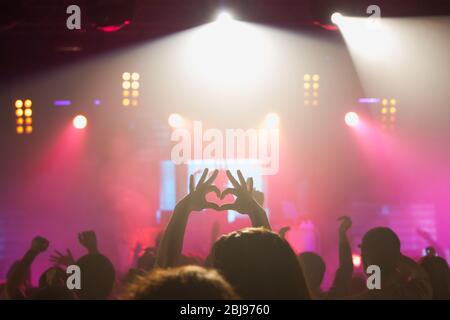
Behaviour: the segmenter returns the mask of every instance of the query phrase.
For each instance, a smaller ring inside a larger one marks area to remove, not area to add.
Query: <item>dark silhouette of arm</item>
[[[191,212],[196,211],[200,211],[206,208],[219,209],[218,205],[207,201],[206,202],[205,195],[210,192],[215,192],[219,198],[220,192],[218,188],[211,185],[217,176],[218,172],[216,169],[211,177],[206,180],[208,169],[205,169],[197,185],[195,186],[193,174],[190,178],[189,193],[182,200],[178,202],[161,240],[157,253],[155,266],[162,268],[173,267],[178,265],[180,261],[186,227]]]
[[[345,217],[338,218],[341,220],[341,225],[339,229],[339,268],[337,269],[333,283],[329,291],[327,296],[331,299],[336,298],[342,298],[348,294],[350,289],[353,272],[353,265],[351,248],[350,243],[347,236],[347,230],[351,227],[352,223],[350,217],[343,216]]]
[[[42,237],[35,237],[32,241],[31,247],[25,254],[12,271],[8,279],[6,286],[6,291],[8,299],[21,299],[26,298],[25,293],[21,291],[21,286],[26,279],[28,273],[31,268],[32,263],[39,254],[47,250],[49,244],[48,240]]]

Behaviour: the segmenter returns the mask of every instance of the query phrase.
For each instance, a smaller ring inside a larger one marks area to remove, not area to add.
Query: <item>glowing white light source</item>
[[[79,129],[79,130],[84,129],[87,125],[87,118],[85,116],[81,115],[76,115],[73,120],[73,124],[74,128]]]
[[[356,254],[352,254],[352,261],[354,266],[357,267],[357,268],[361,266],[362,260],[360,255]]]
[[[352,127],[356,127],[358,125],[359,121],[359,117],[357,113],[353,112],[347,112],[345,116],[345,122],[348,126]]]
[[[231,92],[235,94],[244,88],[246,91],[272,79],[266,75],[271,74],[274,63],[273,49],[266,30],[251,24],[235,20],[224,23],[210,23],[196,29],[188,35],[185,47],[181,49],[186,53],[182,60],[182,66],[190,75],[190,85],[194,84],[200,88],[217,88],[217,93]]]
[[[336,12],[331,15],[331,21],[335,24],[337,25],[338,24],[342,21],[342,17],[343,17],[341,13],[337,12]]]
[[[280,119],[277,113],[270,113],[266,115],[265,119],[265,123],[267,128],[277,128],[279,124],[280,120]]]
[[[233,17],[229,12],[225,11],[221,11],[217,16],[217,17],[216,21],[221,22],[229,22],[233,20]]]
[[[172,113],[168,118],[168,123],[171,127],[176,128],[178,128],[182,126],[184,121],[182,116],[176,113]]]
[[[403,49],[402,42],[397,39],[398,35],[392,25],[384,21],[382,22],[377,20],[375,29],[368,18],[346,17],[339,20],[339,29],[345,40],[351,54],[356,63],[381,63],[384,67],[387,61],[393,63],[393,59],[397,58],[402,61],[398,52]]]

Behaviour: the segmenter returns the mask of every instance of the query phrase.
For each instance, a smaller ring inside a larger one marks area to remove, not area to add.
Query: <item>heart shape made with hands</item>
[[[190,194],[194,194],[199,191],[201,195],[204,208],[209,208],[220,211],[227,210],[234,210],[242,213],[252,207],[255,200],[261,207],[263,205],[264,197],[263,193],[255,190],[253,187],[253,179],[251,178],[245,179],[240,170],[237,171],[238,176],[238,180],[234,178],[229,170],[226,171],[226,175],[228,179],[223,179],[223,175],[219,177],[219,170],[216,169],[208,178],[208,169],[205,169],[202,174],[197,184],[195,184],[194,173],[190,177],[189,188]],[[227,188],[222,191],[219,189],[218,185]],[[231,183],[233,187],[229,188],[229,183]],[[230,199],[233,198],[231,203]]]
[[[224,193],[225,190],[221,191],[222,190],[212,190],[205,194],[205,198],[207,202],[213,203],[217,205],[219,207],[219,211],[231,210],[235,210],[235,204],[236,198],[237,197],[232,194],[228,193]]]

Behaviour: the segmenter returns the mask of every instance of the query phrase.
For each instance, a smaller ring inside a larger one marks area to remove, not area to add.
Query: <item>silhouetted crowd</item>
[[[369,286],[367,280],[354,274],[351,248],[347,234],[352,225],[351,218],[346,216],[340,218],[338,237],[339,265],[329,290],[324,292],[321,288],[326,270],[325,263],[321,256],[312,252],[303,252],[297,256],[284,236],[289,228],[284,228],[277,233],[272,230],[263,206],[264,195],[253,187],[253,178],[245,179],[239,170],[236,178],[227,170],[227,175],[233,187],[220,191],[213,183],[218,174],[216,169],[211,175],[206,168],[198,182],[190,177],[189,192],[176,206],[169,222],[156,247],[136,250],[136,265],[131,268],[124,279],[117,280],[114,265],[98,250],[96,234],[91,230],[78,234],[80,243],[88,252],[76,261],[69,249],[64,253],[56,251],[50,260],[54,265],[40,275],[38,288],[31,286],[30,279],[32,263],[40,254],[48,249],[49,241],[42,237],[34,238],[29,249],[22,258],[14,263],[9,269],[6,282],[0,289],[0,299],[131,299],[135,300],[156,299],[171,299],[218,300],[241,299],[265,300],[272,299],[432,299],[450,299],[450,271],[446,260],[438,255],[432,247],[428,248],[427,255],[417,262],[402,254],[400,239],[391,229],[384,227],[371,228],[363,237],[360,247],[363,268],[367,271],[372,266],[379,268],[380,277],[374,280],[375,288]],[[183,239],[190,214],[204,209],[223,210],[234,210],[249,217],[253,226],[223,235],[214,243],[205,262],[182,255]],[[66,267],[77,265],[81,271],[80,289],[70,289],[68,285],[68,275]],[[222,206],[207,201],[205,195],[213,191],[221,199],[233,194],[236,202]],[[369,278],[373,273],[367,272]]]

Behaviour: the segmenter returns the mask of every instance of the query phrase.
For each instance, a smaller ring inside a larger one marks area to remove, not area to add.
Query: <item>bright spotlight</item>
[[[73,124],[74,128],[79,129],[79,130],[84,129],[87,125],[87,118],[85,116],[81,115],[76,115],[73,120]]]
[[[357,254],[352,254],[352,261],[354,266],[358,268],[361,266],[362,260],[361,256]]]
[[[353,112],[347,112],[345,116],[345,122],[348,126],[352,127],[356,127],[358,125],[359,121],[359,117],[357,113]]]
[[[233,17],[229,12],[225,11],[221,11],[217,16],[217,17],[216,21],[221,22],[229,22],[233,20]]]
[[[331,20],[334,24],[338,25],[341,21],[343,16],[342,15],[341,13],[337,12],[336,12],[331,15]]]
[[[266,115],[265,119],[265,123],[267,128],[277,128],[279,124],[280,120],[280,119],[277,113],[270,113]]]
[[[183,120],[182,116],[176,113],[172,113],[168,118],[168,123],[171,127],[176,128],[178,128],[182,126],[183,124]]]

